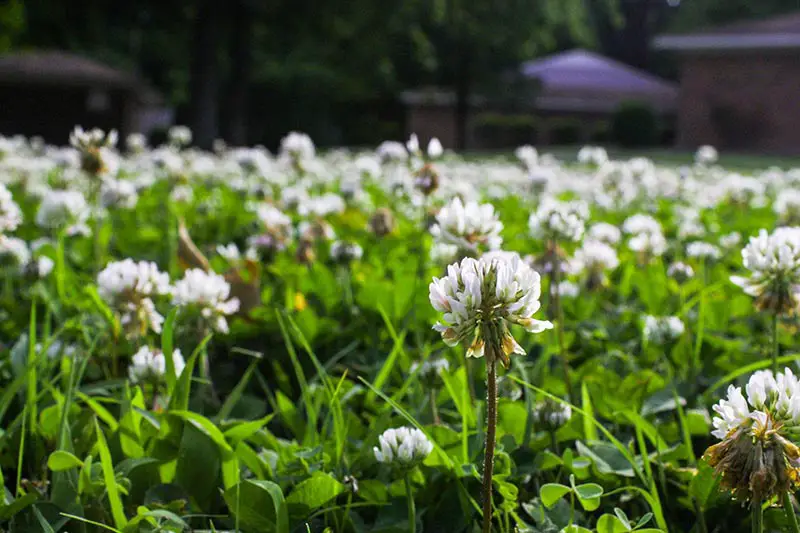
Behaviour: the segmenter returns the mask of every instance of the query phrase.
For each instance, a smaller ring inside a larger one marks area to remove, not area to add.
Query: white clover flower
[[[138,196],[135,184],[131,181],[116,179],[104,179],[100,189],[100,202],[102,206],[107,208],[116,207],[127,209],[134,209],[138,201]]]
[[[420,380],[429,386],[436,381],[441,373],[449,371],[449,363],[447,359],[439,357],[441,358],[430,358],[420,364],[421,363],[415,361],[410,368],[410,373],[416,373]]]
[[[280,148],[281,154],[287,155],[296,160],[302,160],[313,159],[315,155],[315,146],[310,136],[304,133],[298,132],[289,132],[281,141]]]
[[[182,173],[184,169],[184,161],[179,152],[177,152],[173,147],[161,147],[149,153],[149,156],[154,166],[169,175],[178,175]]]
[[[577,155],[577,159],[579,163],[596,167],[601,167],[609,161],[609,158],[606,150],[602,147],[590,146],[584,146],[579,151]]]
[[[374,447],[373,449],[376,460],[381,463],[394,465],[403,468],[412,468],[423,461],[433,451],[433,445],[422,431],[415,428],[402,427],[386,430],[379,438],[380,447]]]
[[[166,359],[161,350],[153,349],[147,346],[142,346],[133,357],[130,365],[128,369],[130,381],[134,383],[151,382],[161,382],[166,374]],[[174,349],[172,357],[173,367],[177,378],[181,375],[185,367],[185,361],[179,349]]]
[[[168,140],[171,145],[178,147],[185,147],[192,143],[192,132],[189,127],[181,125],[175,125],[170,127],[167,133]]]
[[[720,236],[719,242],[720,246],[727,249],[735,247],[739,245],[741,241],[741,235],[737,232],[731,232],[731,233]]]
[[[648,315],[645,318],[643,330],[644,337],[649,343],[658,344],[664,344],[680,337],[685,332],[685,327],[681,319],[675,316],[659,317]]]
[[[576,201],[562,202],[548,198],[543,201],[529,219],[529,229],[532,237],[549,241],[571,241],[576,242],[582,239],[585,228],[585,224],[589,217],[589,207],[584,201]]]
[[[600,272],[604,270],[614,270],[619,264],[619,260],[615,249],[601,241],[587,239],[580,248],[576,250],[573,258],[571,262],[573,267],[570,270],[574,272],[586,270],[590,272]]]
[[[694,277],[694,271],[691,266],[682,262],[674,262],[668,267],[667,271],[667,275],[672,278],[679,282],[683,282]]]
[[[734,276],[730,278],[733,283],[743,288],[745,293],[756,298],[756,305],[761,309],[768,310],[778,313],[791,313],[797,308],[798,283],[800,285],[800,227],[780,227],[770,234],[764,229],[760,230],[759,235],[750,238],[742,253],[744,267],[751,271],[750,277]]]
[[[415,155],[420,155],[420,146],[419,142],[418,137],[415,133],[412,133],[406,143],[406,148],[409,153]]]
[[[89,174],[98,176],[106,173],[115,174],[119,164],[117,159],[111,150],[116,144],[117,140],[117,132],[113,129],[107,134],[96,128],[86,132],[78,125],[70,135],[70,144],[79,150],[81,168]]]
[[[457,246],[461,249],[474,253],[480,250],[491,250],[499,248],[503,242],[499,234],[504,225],[498,220],[493,204],[479,204],[475,202],[462,203],[461,199],[457,197],[440,210],[436,217],[436,222],[431,228],[431,232],[436,241]]]
[[[383,141],[376,149],[376,154],[381,162],[404,161],[408,158],[408,153],[405,147],[402,143],[395,141]]]
[[[434,242],[430,251],[430,258],[433,263],[442,264],[446,263],[448,264],[458,259],[460,248],[456,245],[439,242]]]
[[[41,256],[36,259],[36,267],[35,274],[40,278],[44,278],[48,276],[52,271],[54,267],[54,261],[50,258],[46,256]]]
[[[556,401],[550,398],[546,398],[534,405],[533,415],[536,426],[543,429],[554,431],[567,424],[571,418],[572,414],[571,408],[568,404]]]
[[[800,423],[800,383],[790,369],[786,368],[783,372],[776,375],[766,370],[756,372],[750,378],[745,388],[746,399],[740,387],[729,385],[726,397],[713,407],[715,414],[712,435],[722,441],[706,450],[705,458],[721,477],[722,485],[744,501],[760,502],[796,489],[800,481],[800,450],[794,443]]]
[[[516,158],[528,169],[530,169],[537,166],[538,162],[538,152],[533,146],[527,145],[517,147],[514,153]]]
[[[170,194],[170,199],[177,203],[188,203],[192,201],[194,197],[194,193],[193,189],[190,185],[186,184],[181,184],[183,185],[178,185],[173,188]]]
[[[141,133],[130,133],[126,138],[126,146],[129,151],[133,153],[139,153],[144,151],[147,147],[147,139],[145,135]]]
[[[718,161],[718,153],[716,149],[712,146],[708,145],[704,145],[699,147],[695,154],[695,160],[697,164],[704,165],[712,165]]]
[[[667,248],[667,241],[661,232],[652,233],[642,232],[631,238],[628,243],[628,247],[633,251],[649,256],[657,257],[663,255]]]
[[[576,284],[570,281],[565,280],[558,284],[558,293],[561,297],[570,299],[579,297],[580,292],[580,287]]]
[[[170,290],[168,274],[161,272],[155,263],[144,261],[136,262],[131,259],[126,259],[122,261],[109,263],[97,276],[98,293],[120,316],[120,321],[132,336],[144,335],[148,329],[160,334],[164,318],[156,309],[152,298],[168,294]]]
[[[443,320],[435,325],[434,329],[440,332],[444,341],[451,346],[461,343],[468,346],[467,357],[483,357],[488,343],[491,357],[497,357],[507,366],[509,362],[508,355],[512,353],[525,354],[525,350],[517,343],[508,330],[508,323],[521,325],[530,332],[537,333],[553,327],[552,322],[533,319],[533,314],[540,309],[540,275],[518,258],[508,261],[496,258],[490,260],[466,258],[448,266],[448,275],[440,279],[434,277],[429,287],[429,300],[436,311],[444,313]]]
[[[662,227],[660,223],[651,216],[639,213],[628,217],[623,223],[623,230],[625,234],[638,235],[644,233],[654,234],[655,233],[662,234]]]
[[[437,159],[443,155],[444,151],[443,147],[441,143],[438,138],[432,137],[429,142],[427,148],[427,154],[430,159]]]
[[[346,208],[346,203],[340,195],[333,193],[327,193],[323,195],[307,198],[298,205],[298,213],[302,216],[307,216],[311,215],[319,217],[324,217],[331,214],[340,213],[344,212]]]
[[[15,237],[0,235],[0,262],[7,265],[12,265],[20,269],[25,267],[31,261],[31,253],[26,242],[23,240]]]
[[[718,259],[721,257],[721,253],[718,247],[709,243],[700,241],[696,241],[688,244],[686,248],[686,253],[688,257],[704,259]]]
[[[66,228],[68,234],[80,233],[90,215],[90,209],[83,195],[79,192],[72,190],[49,190],[42,201],[36,214],[36,224],[43,228],[52,229]]]
[[[0,184],[0,233],[11,232],[17,229],[22,222],[22,213],[16,202],[14,201],[11,193],[4,185]]]
[[[189,269],[185,273],[183,278],[175,283],[172,293],[174,305],[195,309],[204,320],[208,322],[211,328],[222,333],[228,333],[228,324],[225,317],[236,313],[239,309],[239,299],[230,297],[230,284],[221,276],[215,273],[208,273],[200,269]]]
[[[795,220],[800,214],[800,190],[796,189],[783,189],[779,191],[773,204],[773,209],[778,216],[783,220]]]
[[[69,140],[71,146],[81,151],[103,147],[111,147],[115,146],[118,139],[118,135],[116,130],[110,130],[107,134],[101,130],[97,128],[87,131],[80,126],[76,126],[70,135]]]
[[[621,240],[622,236],[621,231],[617,227],[605,222],[598,222],[589,227],[587,234],[587,238],[597,241],[603,242],[609,245],[617,245]]]
[[[333,260],[342,263],[349,263],[353,261],[361,259],[363,252],[361,246],[354,242],[335,241],[331,244],[330,253]]]

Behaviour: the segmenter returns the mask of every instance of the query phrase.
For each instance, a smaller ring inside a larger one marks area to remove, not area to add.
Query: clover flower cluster
[[[585,229],[585,224],[589,217],[589,207],[584,201],[573,201],[563,202],[547,198],[543,201],[529,219],[529,229],[532,236],[536,238],[548,241],[565,242],[576,242],[582,239]]]
[[[758,505],[765,500],[790,490],[794,492],[800,484],[800,449],[793,443],[797,438],[800,427],[800,383],[789,368],[775,375],[769,370],[758,371],[751,376],[745,388],[746,398],[740,387],[729,385],[727,392],[727,397],[714,406],[713,435],[722,441],[707,450],[705,456],[710,464],[722,477],[722,485],[732,491],[737,498]]]
[[[581,247],[575,252],[574,256],[570,262],[570,271],[577,272],[584,271],[588,273],[587,285],[590,289],[598,287],[606,283],[604,271],[616,269],[619,264],[619,260],[615,249],[600,240],[591,240],[586,240]]]
[[[680,283],[682,283],[694,277],[694,271],[690,265],[682,262],[674,262],[667,268],[667,275]]]
[[[708,145],[704,145],[699,147],[695,154],[695,162],[700,165],[711,165],[717,162],[719,157],[718,152],[713,146]]]
[[[80,192],[73,190],[49,190],[42,200],[36,215],[36,222],[40,227],[48,229],[66,229],[67,235],[84,234],[89,232],[86,222],[90,215],[90,209],[84,197]]]
[[[291,241],[293,230],[291,219],[277,207],[269,204],[260,204],[256,210],[256,215],[263,228],[263,231],[250,237],[248,241],[249,246],[264,254],[270,255],[285,249]]]
[[[417,362],[412,363],[410,370],[411,373],[416,373],[422,383],[423,383],[428,387],[434,387],[441,373],[449,371],[449,363],[447,359],[443,358],[430,358],[421,363]]]
[[[290,132],[281,140],[280,147],[280,151],[282,155],[288,156],[295,161],[313,159],[315,155],[315,146],[311,137],[304,133],[298,132]]]
[[[703,241],[695,241],[688,244],[686,248],[686,253],[688,257],[710,260],[720,259],[721,255],[721,251],[717,246]]]
[[[379,447],[372,447],[376,460],[381,463],[389,464],[403,468],[411,468],[424,461],[433,449],[433,445],[423,432],[415,428],[402,427],[386,430],[379,438]]]
[[[354,242],[336,241],[331,244],[330,253],[332,259],[337,263],[346,264],[361,259],[363,254],[363,250],[360,245]]]
[[[548,397],[536,403],[533,409],[533,415],[535,426],[550,431],[554,431],[565,425],[571,419],[572,413],[571,407],[565,403],[556,401]]]
[[[4,185],[0,184],[0,233],[12,232],[17,229],[22,222],[22,212],[18,205],[13,199],[11,192]]]
[[[757,308],[780,314],[789,314],[796,311],[798,304],[798,284],[800,284],[800,227],[779,227],[771,234],[762,228],[757,236],[751,237],[748,243],[742,251],[743,266],[750,271],[750,277],[731,276],[731,281],[743,289],[746,294],[755,297]]]
[[[589,227],[587,234],[587,238],[593,240],[602,242],[609,245],[617,245],[620,241],[622,237],[621,231],[615,226],[605,222],[598,222]]]
[[[648,343],[659,344],[664,344],[680,337],[685,332],[685,326],[681,319],[675,316],[657,317],[648,314],[644,319],[643,334]]]
[[[100,175],[115,169],[117,162],[110,150],[116,145],[118,136],[115,130],[106,133],[96,128],[86,131],[78,125],[70,135],[70,144],[80,152],[80,162],[82,170],[91,175]]]
[[[434,277],[429,287],[429,300],[436,311],[444,313],[442,321],[434,326],[448,345],[465,344],[468,348],[467,357],[482,357],[486,352],[489,357],[498,357],[505,366],[509,364],[508,356],[512,353],[524,355],[525,351],[512,336],[508,328],[508,324],[518,324],[530,332],[537,333],[553,327],[551,322],[534,319],[533,315],[540,309],[541,277],[517,256],[507,260],[495,257],[490,259],[480,259],[464,258],[461,262],[448,265],[447,276],[440,279]]]
[[[120,322],[131,336],[142,336],[149,330],[160,334],[164,318],[156,309],[153,298],[170,293],[169,275],[160,271],[154,262],[141,261],[136,262],[131,259],[121,261],[109,263],[97,276],[98,293],[120,317]]]
[[[474,254],[480,251],[493,250],[499,248],[503,242],[500,236],[503,225],[499,220],[492,204],[479,204],[473,201],[464,204],[460,198],[456,197],[448,204],[441,209],[437,215],[435,224],[431,228],[431,232],[437,241],[457,246],[463,251]]]
[[[190,269],[185,272],[184,277],[175,283],[172,292],[173,304],[196,311],[204,324],[221,333],[228,333],[228,325],[226,316],[236,313],[239,309],[240,301],[236,298],[230,298],[231,285],[222,276],[215,273],[210,273],[200,269]]]
[[[147,346],[142,346],[134,355],[128,368],[129,378],[133,383],[153,382],[157,383],[163,380],[167,370],[167,366],[166,358],[161,350],[154,349]],[[180,376],[185,366],[185,362],[180,349],[174,349],[172,356],[172,361],[174,370],[176,376]]]
[[[651,216],[642,214],[635,214],[625,220],[623,224],[623,231],[632,236],[628,242],[628,247],[633,251],[638,253],[645,258],[661,256],[667,250],[667,241],[663,234],[661,224]]]
[[[175,125],[170,127],[167,133],[168,140],[170,144],[178,148],[188,146],[192,141],[192,132],[189,127],[181,125]]]

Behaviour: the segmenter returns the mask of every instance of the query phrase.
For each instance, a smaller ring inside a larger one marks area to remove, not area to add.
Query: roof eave
[[[657,36],[653,41],[653,47],[659,50],[681,52],[726,51],[775,50],[789,50],[800,49],[800,34],[790,33],[781,34],[703,34],[669,35]]]

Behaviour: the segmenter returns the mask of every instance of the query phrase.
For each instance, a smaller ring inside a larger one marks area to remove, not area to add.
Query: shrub
[[[642,102],[631,101],[623,102],[615,112],[612,121],[612,137],[615,142],[624,147],[639,147],[656,145],[659,141],[659,127],[658,118],[651,106]]]
[[[551,122],[550,135],[550,144],[565,145],[579,144],[582,140],[581,136],[582,125],[580,119],[570,118],[563,118],[561,119],[555,119]]]
[[[493,148],[498,148],[512,146],[518,146],[524,144],[535,143],[537,135],[536,119],[530,115],[518,114],[503,114],[486,112],[477,116],[474,121],[476,135],[481,145]]]

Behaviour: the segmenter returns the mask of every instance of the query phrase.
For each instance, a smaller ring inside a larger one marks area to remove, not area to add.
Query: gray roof
[[[538,79],[541,88],[536,100],[537,107],[558,110],[568,110],[594,112],[612,111],[625,100],[637,100],[646,102],[663,111],[672,111],[675,107],[678,95],[678,85],[614,60],[586,50],[578,49],[557,54],[544,58],[523,63],[519,71],[526,77]]]
[[[679,34],[668,34],[657,36],[652,43],[656,49],[686,52],[748,50],[790,50],[800,48],[800,12],[794,12],[785,15],[754,21],[744,21],[712,28],[698,32]]]
[[[80,55],[62,51],[30,51],[0,55],[0,83],[10,83],[48,84],[64,86],[83,86],[97,88],[127,89],[137,94],[139,98],[150,103],[156,103],[161,100],[160,95],[141,80],[131,73],[107,65]]]

